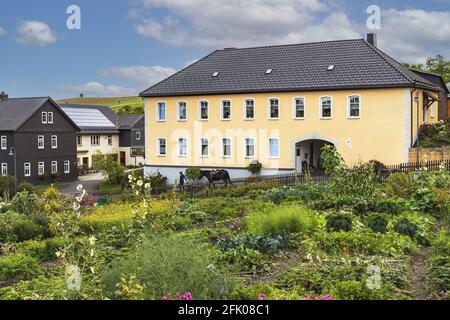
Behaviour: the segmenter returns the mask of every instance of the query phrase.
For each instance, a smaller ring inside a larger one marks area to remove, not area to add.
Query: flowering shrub
[[[191,292],[188,292],[184,294],[177,293],[175,294],[167,294],[162,297],[161,300],[166,301],[175,300],[179,300],[186,301],[193,300],[193,296]]]

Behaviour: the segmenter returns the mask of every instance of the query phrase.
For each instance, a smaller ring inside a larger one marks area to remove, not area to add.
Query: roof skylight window
[[[219,73],[220,72],[214,72],[212,76],[214,77],[218,77]]]
[[[272,74],[273,70],[274,69],[267,69],[266,74]]]
[[[327,70],[329,71],[333,71],[335,69],[335,65],[330,65]]]

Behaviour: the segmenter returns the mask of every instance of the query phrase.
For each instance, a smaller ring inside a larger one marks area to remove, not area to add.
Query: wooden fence
[[[327,183],[330,178],[323,173],[308,175],[305,175],[294,172],[284,174],[272,175],[253,176],[244,178],[231,179],[232,185],[242,185],[261,182],[270,182],[274,184],[274,186],[287,186],[302,185],[308,182],[319,183]],[[443,166],[448,171],[450,171],[450,160],[446,160],[442,161],[432,161],[416,163],[404,163],[391,166],[387,166],[378,170],[378,176],[380,180],[384,181],[388,178],[390,174],[397,172],[411,172],[418,171],[426,167],[428,171],[437,171]],[[155,194],[161,194],[173,188],[174,187],[165,187],[156,190]],[[223,186],[224,182],[216,182],[215,186]],[[206,185],[206,184],[196,186],[196,188],[200,189]],[[190,188],[190,186],[186,186],[186,188]]]

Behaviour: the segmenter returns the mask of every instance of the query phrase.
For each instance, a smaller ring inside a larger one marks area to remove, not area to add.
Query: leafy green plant
[[[238,248],[242,246],[246,248],[249,248],[264,254],[273,255],[277,255],[285,250],[293,248],[294,244],[293,237],[289,234],[283,234],[275,235],[267,234],[258,236],[250,235],[233,237],[225,239],[220,239],[217,244],[218,248],[222,251],[225,251]]]
[[[93,165],[94,169],[101,172],[106,179],[110,184],[119,184],[124,176],[125,169],[111,156],[105,156],[100,154],[98,151],[93,157]]]
[[[385,183],[386,190],[388,194],[395,197],[406,198],[410,197],[414,189],[414,182],[411,173],[392,173],[388,178]]]
[[[226,297],[232,289],[231,284],[225,271],[215,267],[215,257],[212,251],[192,239],[188,241],[182,237],[162,236],[150,236],[144,240],[138,251],[132,251],[128,256],[113,261],[111,270],[104,272],[103,278],[108,290],[112,293],[116,291],[116,284],[120,282],[122,277],[127,277],[131,274],[135,274],[140,283],[144,286],[144,298],[149,299],[159,299],[169,292],[195,292],[196,299],[217,299]]]
[[[263,167],[263,165],[257,160],[252,162],[248,165],[247,170],[249,171],[253,174],[256,174],[260,173]]]
[[[417,228],[416,224],[412,223],[408,218],[402,218],[394,224],[394,230],[398,233],[404,235],[410,236],[411,238],[415,237],[417,232]]]
[[[270,271],[271,265],[267,259],[265,255],[256,250],[249,248],[247,248],[242,245],[225,251],[219,256],[219,262],[223,262],[229,264],[231,269],[235,269],[239,272],[249,272],[253,274]]]
[[[253,213],[247,217],[246,221],[247,227],[250,233],[258,235],[271,234],[300,233],[306,233],[314,229],[317,223],[316,213],[303,207],[280,207],[269,212],[259,212]]]
[[[49,261],[56,260],[56,252],[62,248],[65,244],[64,239],[60,238],[53,238],[43,241],[29,241],[18,244],[17,247],[18,251],[21,253],[34,258],[40,261]]]
[[[20,219],[12,223],[12,232],[15,236],[18,242],[21,242],[35,239],[39,237],[43,237],[47,232],[46,228],[33,222],[33,221],[26,219]]]
[[[326,229],[329,231],[347,231],[347,232],[352,230],[352,219],[350,215],[343,213],[336,213],[328,216],[327,215],[326,221],[327,221],[326,225]]]
[[[386,297],[380,289],[369,289],[364,281],[349,280],[335,283],[332,290],[331,289],[332,295],[337,298],[335,299],[342,300],[382,300],[386,298]]]
[[[388,228],[388,224],[389,222],[385,215],[377,213],[373,213],[368,216],[366,220],[367,224],[368,227],[373,231],[379,233],[386,233]]]
[[[0,281],[9,280],[24,280],[31,279],[41,274],[42,272],[41,268],[38,266],[37,262],[34,258],[21,254],[10,256],[0,258]]]

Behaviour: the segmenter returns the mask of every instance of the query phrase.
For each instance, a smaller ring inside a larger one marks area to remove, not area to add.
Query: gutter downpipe
[[[413,147],[414,143],[414,135],[413,131],[414,119],[414,114],[413,116],[414,110],[413,111],[414,106],[413,104],[414,102],[413,95],[417,90],[418,89],[414,89],[410,91],[410,96],[411,104],[410,108],[411,118],[411,124],[410,128],[411,134],[410,142],[411,148]]]

